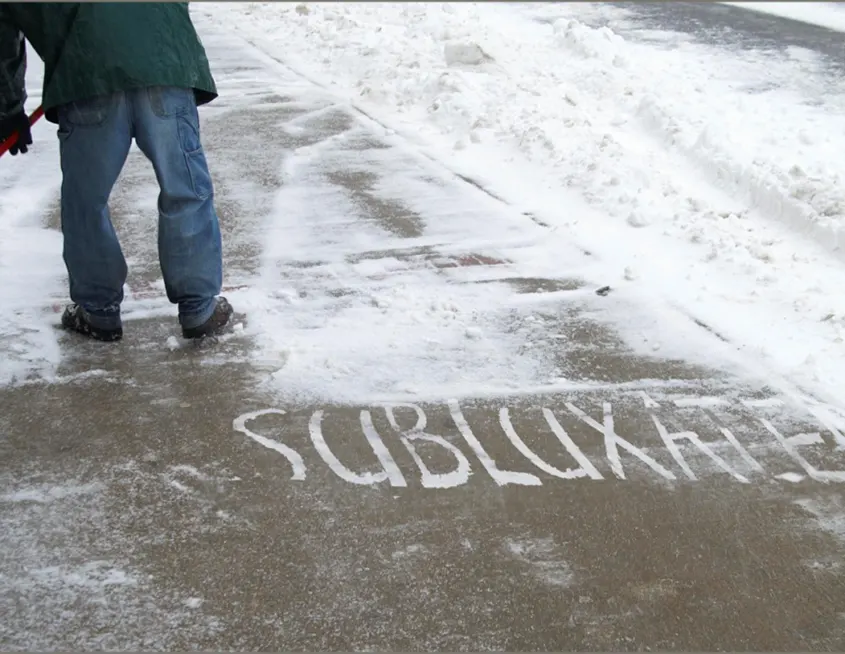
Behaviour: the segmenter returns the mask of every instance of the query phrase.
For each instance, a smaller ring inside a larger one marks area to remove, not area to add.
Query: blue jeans
[[[199,326],[212,315],[222,284],[222,254],[220,230],[213,200],[213,187],[201,141],[197,108],[192,89],[153,87],[132,90],[63,105],[58,110],[60,152],[63,177],[61,192],[61,222],[64,244],[63,255],[68,273],[71,300],[85,310],[88,320],[98,328],[111,329],[121,325],[120,309],[128,269],[111,220],[107,201],[125,162],[133,139],[152,164],[159,186],[158,254],[168,299],[178,306],[180,324],[187,328]]]

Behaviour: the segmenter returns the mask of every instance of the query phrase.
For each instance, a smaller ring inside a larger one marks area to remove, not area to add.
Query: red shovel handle
[[[6,153],[16,142],[18,138],[18,132],[13,133],[13,134],[0,144],[0,156]],[[39,106],[29,117],[29,122],[32,127],[44,114],[43,106]]]

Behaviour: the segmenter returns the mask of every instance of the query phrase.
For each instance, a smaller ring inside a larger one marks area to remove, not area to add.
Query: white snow
[[[55,319],[49,300],[60,298],[64,287],[64,267],[61,256],[61,237],[56,230],[44,229],[44,221],[51,203],[55,203],[61,181],[55,127],[42,118],[32,129],[33,145],[29,153],[14,157],[7,153],[0,158],[0,281],[0,304],[4,313],[0,326],[0,386],[11,382],[53,375],[60,356],[51,321]],[[25,108],[31,114],[40,103],[43,68],[39,58],[30,50],[26,81],[29,98]]]
[[[349,195],[321,181],[327,157],[322,143],[291,152],[285,163],[286,176],[268,226],[262,278],[255,291],[234,297],[248,312],[250,328],[263,342],[262,361],[269,364],[274,352],[280,359],[271,382],[292,399],[361,402],[377,397],[428,397],[477,392],[505,379],[512,391],[544,377],[544,362],[517,354],[525,341],[525,333],[509,333],[514,321],[507,321],[511,296],[497,284],[449,284],[449,278],[437,267],[389,256],[348,261],[358,253],[406,248],[401,237],[386,235],[381,225],[369,225]],[[370,191],[382,201],[402,198],[407,208],[424,216],[435,214],[440,220],[427,222],[422,243],[459,243],[465,247],[537,241],[543,234],[486,197],[470,199],[452,188],[424,182],[422,177],[444,177],[443,173],[391,150],[357,151],[352,149],[331,153],[331,170],[383,175]],[[323,263],[297,271],[292,264],[304,254]],[[353,130],[337,140],[349,142],[367,133]]]
[[[571,239],[600,256],[608,284],[632,289],[694,315],[725,336],[775,380],[779,375],[841,404],[845,403],[845,303],[842,246],[845,235],[845,193],[842,186],[845,121],[843,88],[812,52],[791,48],[783,52],[726,50],[694,42],[683,34],[649,32],[648,43],[619,35],[633,24],[629,12],[599,3],[306,3],[307,11],[285,3],[207,4],[202,8],[217,24],[231,26],[254,45],[370,115],[452,169],[472,176],[515,205],[554,225],[560,241]],[[456,45],[485,54],[485,60],[463,54],[469,65],[444,56]],[[552,257],[538,245],[530,255]]]

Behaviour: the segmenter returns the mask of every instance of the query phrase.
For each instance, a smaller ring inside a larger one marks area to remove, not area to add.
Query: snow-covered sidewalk
[[[1,161],[0,306],[11,307],[0,344],[0,649],[439,651],[584,649],[589,650],[838,650],[845,642],[841,483],[845,478],[845,438],[832,417],[740,364],[734,347],[718,339],[659,295],[685,287],[662,284],[694,249],[655,223],[634,230],[623,213],[600,212],[561,184],[562,163],[532,161],[485,130],[462,150],[419,115],[384,111],[405,137],[368,118],[234,35],[220,8],[196,5],[197,24],[222,96],[202,110],[202,129],[223,233],[226,293],[247,319],[217,343],[185,343],[164,293],[156,250],[157,182],[150,164],[135,148],[110,198],[111,214],[129,263],[123,341],[112,348],[60,331],[50,304],[65,296],[55,190],[58,174],[54,128],[41,122],[31,157]],[[670,179],[656,147],[642,136],[643,159],[605,159],[573,148],[584,164],[632,166],[651,157],[662,180]],[[710,289],[730,288],[718,263],[701,262],[692,275],[713,274]],[[472,185],[474,178],[513,199],[525,212]],[[465,60],[472,48],[449,50]],[[585,122],[572,134],[590,134]]]
[[[612,284],[638,286],[689,312],[770,369],[845,405],[845,295],[840,291],[845,283],[845,194],[840,179],[845,172],[845,98],[841,82],[827,78],[822,63],[812,52],[792,48],[780,53],[757,51],[733,52],[696,43],[680,34],[649,32],[648,43],[622,39],[612,28],[628,20],[625,10],[595,4],[406,3],[204,4],[193,9],[234,28],[251,42],[392,127],[456,171],[468,175],[598,255]]]

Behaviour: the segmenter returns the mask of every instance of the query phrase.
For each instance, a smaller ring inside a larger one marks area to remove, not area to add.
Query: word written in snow
[[[442,436],[427,432],[427,419],[423,410],[414,404],[387,404],[382,407],[388,423],[419,469],[421,485],[426,488],[453,488],[467,483],[472,472],[470,461],[462,450]],[[313,411],[309,424],[309,435],[317,453],[335,474],[343,480],[356,485],[373,485],[387,481],[392,487],[407,487],[407,481],[374,425],[371,410],[360,410],[360,422],[364,435],[381,467],[379,471],[356,472],[344,464],[327,444],[322,428],[324,410]],[[605,477],[575,443],[550,409],[542,408],[542,415],[551,432],[576,465],[563,470],[550,464],[534,452],[519,435],[512,422],[508,408],[500,408],[498,418],[503,433],[516,450],[538,469],[556,478],[567,480],[582,479],[601,480]],[[601,420],[597,420],[571,402],[564,404],[567,411],[601,437],[610,471],[617,479],[626,480],[621,458],[621,450],[631,455],[667,481],[677,480],[676,474],[617,432],[610,402],[603,403]],[[741,483],[750,483],[749,478],[736,470],[716,452],[716,444],[705,442],[693,431],[670,432],[654,412],[660,405],[643,393],[644,405],[660,439],[684,476],[693,481],[698,479],[681,450],[681,444],[693,446],[719,469]],[[473,431],[457,402],[449,401],[448,408],[456,428],[481,465],[498,485],[541,486],[543,481],[533,473],[503,469],[486,450]],[[791,459],[813,480],[824,482],[845,482],[845,471],[819,470],[807,461],[797,449],[802,446],[825,444],[820,433],[805,433],[789,436],[782,434],[769,420],[760,418],[759,422]],[[306,466],[303,457],[292,447],[253,432],[247,425],[252,420],[270,414],[285,415],[285,410],[271,408],[243,414],[234,420],[233,427],[256,442],[284,456],[292,467],[292,480],[306,480]],[[437,473],[430,470],[417,451],[417,444],[424,442],[438,446],[455,462],[450,472]],[[754,473],[765,473],[764,469],[729,428],[720,427],[725,442]],[[675,406],[709,408],[726,402],[718,398],[675,399]],[[825,416],[813,411],[814,416],[831,432],[840,448],[845,447],[845,438]],[[397,409],[409,409],[415,416],[415,424],[409,428],[401,428],[396,413]],[[777,405],[778,399],[743,401],[745,407],[754,408]],[[795,473],[784,473],[776,477],[790,481],[798,481],[804,477]]]

